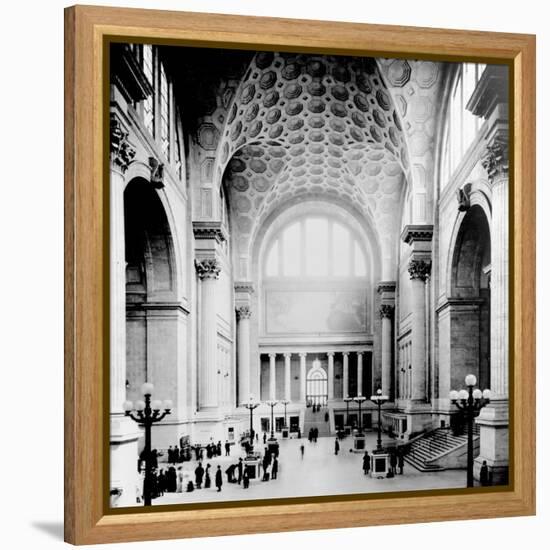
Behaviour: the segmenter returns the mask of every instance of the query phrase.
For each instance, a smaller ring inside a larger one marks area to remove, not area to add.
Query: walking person
[[[248,471],[246,468],[243,473],[243,477],[242,479],[243,483],[243,487],[244,489],[248,489],[249,487],[249,476]]]
[[[230,448],[231,448],[230,444],[226,439],[225,446],[225,456],[230,456]]]
[[[303,444],[301,444],[300,448],[301,456],[302,460],[304,457],[304,451],[305,449]]]
[[[340,445],[338,440],[336,437],[334,445],[334,454],[337,455],[340,449]]]
[[[222,476],[221,466],[219,465],[218,464],[215,476],[215,484],[217,488],[217,492],[221,492],[221,488],[223,483]]]

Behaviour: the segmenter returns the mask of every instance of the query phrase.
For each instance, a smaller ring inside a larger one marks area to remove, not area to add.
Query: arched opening
[[[318,359],[314,359],[312,367],[307,374],[306,383],[306,404],[309,406],[315,405],[316,406],[326,406],[328,399],[328,377],[326,371],[321,367]]]
[[[124,193],[125,248],[126,272],[126,330],[127,398],[131,400],[141,399],[140,388],[143,382],[148,381],[155,383],[155,393],[173,399],[176,391],[169,382],[172,378],[166,375],[166,371],[176,367],[180,351],[178,341],[179,308],[176,299],[176,274],[172,236],[165,210],[157,192],[145,179],[135,177],[127,186]]]
[[[453,252],[451,268],[450,331],[451,361],[451,370],[450,375],[451,387],[462,387],[465,376],[470,373],[475,374],[478,379],[478,385],[483,388],[490,386],[490,287],[491,265],[491,245],[489,224],[484,210],[476,204],[468,210],[461,223],[457,236]]]

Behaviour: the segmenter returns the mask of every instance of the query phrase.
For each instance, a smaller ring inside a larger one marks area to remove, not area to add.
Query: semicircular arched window
[[[346,226],[340,222],[327,217],[311,216],[290,223],[280,230],[271,241],[268,248],[264,268],[264,275],[268,278],[291,277],[310,278],[325,277],[341,278],[350,277],[367,277],[367,263],[363,247],[353,232]]]

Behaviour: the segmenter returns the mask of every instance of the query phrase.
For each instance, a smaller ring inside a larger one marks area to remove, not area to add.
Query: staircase
[[[330,411],[326,408],[321,408],[321,410],[313,414],[312,407],[306,407],[304,414],[304,428],[301,436],[307,438],[309,433],[310,428],[318,428],[318,437],[323,437],[330,436],[330,421],[325,421],[325,414]]]
[[[459,435],[453,435],[452,431],[448,428],[440,428],[427,433],[411,442],[407,453],[404,458],[406,462],[423,472],[438,471],[455,468],[461,468],[466,466],[467,438],[467,434]],[[479,446],[479,426],[474,424],[474,457]]]

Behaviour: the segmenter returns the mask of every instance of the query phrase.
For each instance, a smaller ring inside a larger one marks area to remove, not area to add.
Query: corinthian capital
[[[251,309],[248,305],[244,305],[237,308],[237,316],[238,320],[247,319],[251,318]]]
[[[429,277],[431,270],[431,262],[427,260],[414,259],[409,262],[408,269],[411,280],[418,279],[425,281]]]
[[[379,309],[380,318],[392,318],[394,310],[394,306],[389,304],[382,304]]]
[[[500,177],[507,177],[509,170],[509,151],[508,136],[496,136],[493,141],[493,142],[486,146],[486,153],[482,160],[482,164],[488,175],[489,181],[492,183]]]
[[[112,163],[119,167],[124,173],[135,156],[136,151],[128,139],[129,133],[125,131],[119,119],[111,112],[110,121],[110,150]]]
[[[196,268],[198,275],[201,280],[208,279],[217,279],[221,270],[218,260],[213,258],[214,259],[207,259],[196,261]]]

